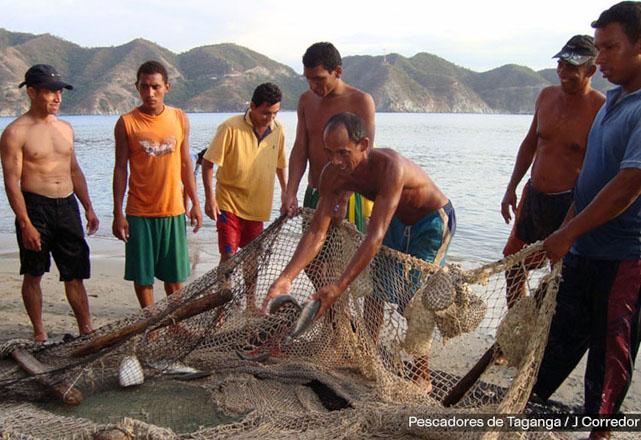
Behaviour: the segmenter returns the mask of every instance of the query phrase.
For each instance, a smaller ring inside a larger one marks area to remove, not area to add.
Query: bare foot
[[[90,327],[89,328],[80,332],[80,336],[85,336],[90,335],[94,333],[95,333],[95,329],[94,329]]]
[[[48,337],[47,333],[34,333],[34,339],[36,343],[43,343],[47,341]]]

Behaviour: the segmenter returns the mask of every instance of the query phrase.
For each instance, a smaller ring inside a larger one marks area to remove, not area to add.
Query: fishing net
[[[329,311],[297,337],[290,337],[309,295],[338,278],[364,237],[348,224],[332,227],[320,253],[294,281],[290,300],[280,301],[267,316],[256,311],[271,284],[286,266],[313,212],[304,209],[296,218],[276,220],[261,236],[227,262],[156,305],[98,329],[94,334],[44,348],[25,341],[9,341],[0,347],[0,429],[4,439],[147,439],[350,438],[512,438],[516,433],[436,431],[409,425],[407,417],[428,414],[514,414],[523,412],[544,350],[559,279],[559,268],[550,269],[538,243],[498,262],[467,270],[454,264],[441,268],[384,247]],[[490,364],[455,397],[451,396],[464,376],[485,353],[493,361],[501,352],[508,358],[509,366]],[[184,414],[183,424],[170,420]],[[506,293],[514,307],[507,307]]]

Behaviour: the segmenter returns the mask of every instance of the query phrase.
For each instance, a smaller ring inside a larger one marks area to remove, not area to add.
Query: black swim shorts
[[[569,191],[557,194],[547,194],[539,191],[528,181],[527,191],[524,197],[523,205],[518,219],[516,221],[516,236],[522,241],[526,243],[532,243],[546,238],[553,232],[559,228],[563,221],[573,200],[573,191]]]
[[[78,204],[74,194],[64,198],[51,198],[27,192],[23,193],[29,218],[31,222],[41,235],[41,251],[30,251],[23,247],[21,230],[16,219],[16,230],[21,262],[20,274],[26,274],[39,277],[50,270],[50,254],[52,255],[60,273],[60,281],[70,281],[76,279],[86,279],[90,277],[89,247],[86,242],[80,216]]]

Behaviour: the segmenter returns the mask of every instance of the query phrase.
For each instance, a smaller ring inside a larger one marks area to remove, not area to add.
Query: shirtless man
[[[93,332],[87,296],[83,283],[90,275],[89,248],[85,240],[76,197],[84,206],[88,233],[93,235],[98,229],[99,221],[92,207],[85,178],[76,159],[73,143],[74,135],[70,125],[56,117],[61,103],[63,88],[72,90],[72,86],[62,81],[56,70],[50,65],[36,64],[29,69],[19,87],[25,86],[30,100],[30,109],[6,127],[0,139],[0,146],[5,188],[9,202],[16,216],[16,229],[21,261],[20,273],[24,275],[22,287],[23,301],[34,330],[35,342],[45,342],[47,337],[42,318],[42,292],[40,284],[42,275],[50,270],[50,253],[60,271],[60,280],[64,282],[65,293],[77,321],[80,334],[88,334]]]
[[[373,99],[370,95],[345,83],[341,78],[342,74],[341,57],[338,51],[331,43],[319,42],[309,47],[303,56],[304,74],[311,89],[301,95],[297,109],[298,119],[296,138],[290,156],[290,165],[287,188],[281,212],[293,217],[298,207],[297,194],[300,182],[309,162],[308,186],[305,195],[304,207],[316,208],[318,201],[319,178],[323,169],[328,162],[323,143],[323,130],[330,117],[340,112],[351,112],[363,119],[369,140],[369,145],[373,145],[375,126],[375,108]],[[348,213],[353,212],[352,221],[361,231],[365,232],[365,220],[367,207],[358,195],[354,195]],[[342,204],[341,217],[345,217],[345,204]]]
[[[263,303],[263,311],[274,297],[291,292],[293,279],[308,265],[319,252],[326,237],[336,207],[347,192],[357,192],[374,201],[374,207],[365,238],[336,282],[320,288],[311,298],[321,300],[317,318],[326,312],[374,257],[382,244],[426,261],[442,265],[455,228],[455,212],[449,200],[422,169],[393,150],[387,149],[371,149],[363,121],[353,113],[344,112],[335,115],[328,120],[324,132],[324,150],[329,162],[322,171],[320,178],[320,199],[309,228],[302,237],[288,265],[271,286]],[[427,358],[416,360],[420,371],[416,381],[424,382],[427,390],[431,389],[427,367]],[[382,297],[378,300],[397,301],[402,309],[415,293],[415,289],[399,298]],[[380,327],[380,321],[368,329],[376,339]]]
[[[561,225],[572,202],[574,186],[583,162],[588,135],[593,119],[606,98],[601,93],[591,88],[591,78],[596,70],[595,62],[596,50],[591,36],[577,35],[572,37],[554,58],[558,58],[557,73],[561,85],[548,87],[542,90],[537,99],[534,116],[529,130],[519,149],[511,178],[501,203],[501,212],[506,224],[511,220],[510,206],[515,214],[515,223],[503,252],[506,257],[517,252],[527,245],[546,238]],[[508,308],[525,294],[525,270],[536,268],[541,262],[541,256],[536,256],[523,267],[506,272]],[[531,177],[524,187],[522,196],[517,210],[517,198],[515,190],[531,164]],[[502,357],[498,363],[505,363]]]

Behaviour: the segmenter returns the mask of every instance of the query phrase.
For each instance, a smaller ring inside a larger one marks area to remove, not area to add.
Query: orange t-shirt
[[[129,166],[128,198],[125,211],[127,215],[146,217],[166,217],[184,214],[183,191],[181,176],[181,150],[184,138],[184,115],[181,109],[166,106],[160,115],[148,115],[137,108],[122,116],[128,140]]]

